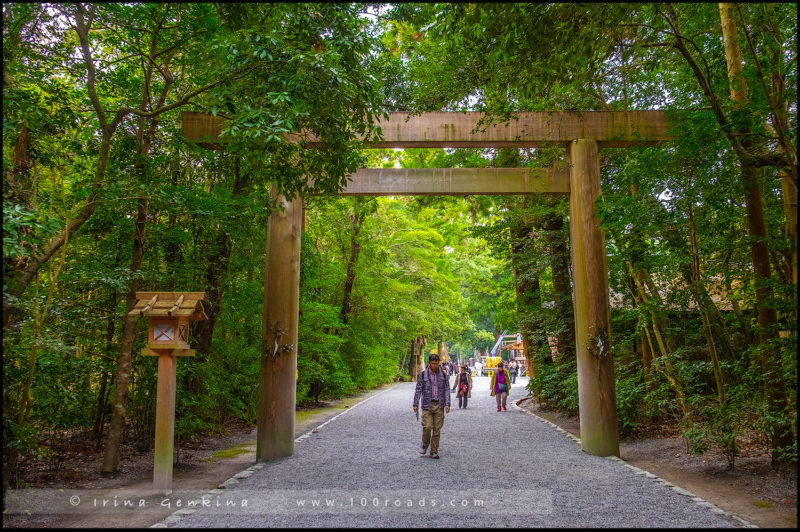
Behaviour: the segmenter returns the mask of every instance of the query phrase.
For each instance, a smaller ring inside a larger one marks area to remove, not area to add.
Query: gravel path
[[[321,426],[315,433],[297,439],[294,456],[256,465],[227,483],[227,488],[207,494],[205,507],[184,508],[157,526],[182,527],[580,527],[738,527],[742,523],[626,467],[624,463],[582,453],[579,445],[548,425],[512,405],[512,401],[525,396],[527,378],[518,378],[510,393],[508,412],[496,412],[495,399],[489,396],[489,378],[475,378],[468,410],[459,410],[453,393],[451,412],[446,416],[437,461],[418,454],[422,430],[411,409],[415,383],[401,383],[373,396]],[[513,453],[515,460],[505,459]]]

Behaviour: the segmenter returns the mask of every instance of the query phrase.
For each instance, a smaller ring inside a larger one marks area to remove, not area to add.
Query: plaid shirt
[[[418,375],[414,398],[412,406],[418,405],[421,399],[421,406],[422,410],[430,410],[433,392],[430,368],[426,368],[423,372]],[[450,406],[450,395],[449,376],[440,367],[436,380],[437,395],[440,405]]]

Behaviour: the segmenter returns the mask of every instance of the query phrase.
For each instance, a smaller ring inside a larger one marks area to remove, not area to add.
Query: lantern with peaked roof
[[[142,354],[157,356],[163,354],[170,354],[174,356],[192,356],[195,352],[189,348],[188,339],[189,325],[191,321],[207,319],[201,302],[204,297],[204,292],[136,292],[137,303],[129,315],[136,316],[145,316],[149,317],[148,346],[142,350]]]
[[[156,404],[154,470],[153,487],[167,495],[172,492],[172,458],[174,446],[174,426],[177,356],[193,356],[195,351],[189,348],[188,339],[189,325],[190,321],[207,319],[201,302],[204,298],[204,292],[136,292],[137,303],[127,315],[139,317],[145,316],[149,317],[148,346],[142,349],[142,355],[158,356],[158,375]]]

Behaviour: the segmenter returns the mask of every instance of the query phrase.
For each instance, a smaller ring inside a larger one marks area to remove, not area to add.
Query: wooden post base
[[[174,436],[175,400],[176,392],[176,377],[177,357],[170,354],[161,354],[158,359],[157,403],[156,410],[155,442],[153,488],[157,491],[167,495],[172,492]]]

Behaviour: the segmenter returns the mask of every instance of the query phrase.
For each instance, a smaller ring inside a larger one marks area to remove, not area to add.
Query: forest
[[[143,452],[153,447],[157,364],[140,352],[147,340],[147,321],[130,316],[138,291],[202,291],[208,320],[192,323],[189,340],[197,355],[178,361],[175,442],[225,429],[227,423],[255,424],[258,394],[267,219],[276,206],[269,188],[305,200],[300,279],[297,404],[309,405],[413,377],[415,355],[446,347],[455,359],[487,351],[503,330],[522,333],[531,372],[530,393],[540,402],[569,413],[578,411],[568,199],[549,196],[340,197],[335,194],[357,168],[543,168],[566,164],[562,148],[369,150],[367,140],[381,138],[375,121],[389,111],[482,111],[488,124],[508,122],[516,111],[618,111],[658,109],[694,111],[673,142],[622,150],[600,149],[602,193],[595,202],[606,245],[619,431],[626,436],[657,420],[675,425],[694,454],[720,448],[733,467],[742,438],[759,438],[771,451],[773,464],[797,463],[797,4],[615,3],[396,3],[9,3],[3,3],[3,486],[18,487],[25,462],[54,456],[67,440],[85,441],[104,451],[103,472],[119,471],[124,440]],[[188,143],[180,126],[184,110],[227,118],[225,147]],[[308,130],[325,143],[316,150],[286,141],[287,133]]]

